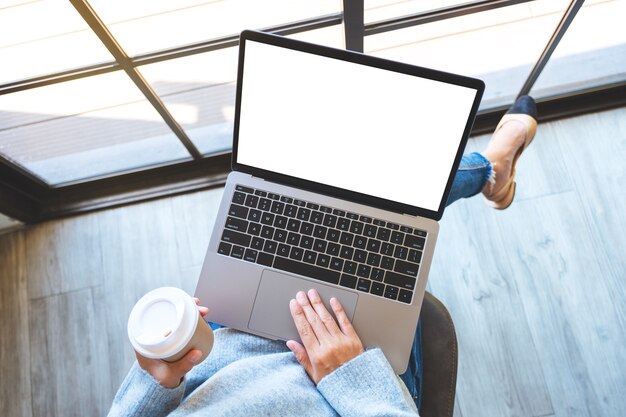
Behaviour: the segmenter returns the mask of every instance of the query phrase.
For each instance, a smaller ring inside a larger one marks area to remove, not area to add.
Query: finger
[[[338,323],[341,330],[344,334],[350,337],[358,337],[339,300],[333,297],[329,300],[334,313],[337,318]]]
[[[209,312],[209,309],[206,307],[202,306],[198,306],[198,308],[199,312],[202,317],[206,316]]]
[[[209,310],[207,307],[199,305],[200,301],[198,297],[193,297],[193,299],[196,305],[198,305],[198,309],[202,317],[203,317],[208,314]]]
[[[299,303],[296,300],[292,299],[289,305],[291,314],[295,325],[299,335],[303,343],[307,350],[319,346],[319,342],[308,320],[307,319],[303,310]]]
[[[318,340],[322,337],[326,337],[330,334],[328,330],[323,322],[311,305],[307,295],[303,291],[299,291],[296,295],[296,299],[304,312],[306,318],[310,324],[318,339]]]
[[[305,348],[299,343],[290,339],[286,344],[289,349],[294,353],[296,359],[303,367],[307,373],[307,374],[311,375],[312,369],[311,361]]]
[[[323,303],[321,298],[319,294],[316,289],[312,289],[308,291],[308,296],[310,301],[313,308],[320,318],[330,333],[335,335],[341,332],[335,320],[332,316],[328,311],[326,307]]]
[[[174,367],[181,378],[195,366],[199,361],[202,355],[201,351],[197,349],[193,349],[188,352],[185,356],[177,361],[172,363],[173,368]]]
[[[145,357],[140,354],[136,351],[135,352],[136,358],[138,362],[143,369],[147,369],[150,367],[160,363],[161,361],[157,359],[153,359]]]

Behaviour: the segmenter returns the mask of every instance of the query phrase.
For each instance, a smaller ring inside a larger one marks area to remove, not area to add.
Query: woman
[[[137,359],[115,397],[109,416],[213,415],[382,416],[416,416],[420,401],[421,383],[420,327],[417,328],[412,356],[406,373],[397,377],[379,348],[365,349],[338,301],[332,297],[330,303],[334,316],[327,310],[315,290],[297,293],[288,306],[303,344],[291,340],[286,343],[262,338],[223,327],[215,331],[215,343],[210,355],[204,362],[197,364],[202,352],[194,349],[177,362],[169,363],[136,355]],[[515,165],[523,151],[533,139],[537,126],[535,101],[527,95],[519,98],[499,123],[488,146],[483,152],[465,155],[457,172],[447,204],[482,192],[488,204],[497,209],[506,209],[513,200],[515,192]],[[209,309],[199,306],[200,313],[205,316]]]

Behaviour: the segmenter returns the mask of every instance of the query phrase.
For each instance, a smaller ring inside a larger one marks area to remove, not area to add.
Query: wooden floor
[[[428,289],[448,306],[457,327],[460,351],[456,414],[460,416],[623,416],[626,409],[626,177],[626,108],[540,125],[536,140],[518,164],[518,194],[513,207],[501,213],[486,207],[479,198],[459,202],[446,211]],[[0,237],[0,416],[93,416],[105,414],[118,387],[134,358],[126,334],[126,319],[135,300],[151,288],[172,284],[192,293],[203,259],[221,190],[211,190],[40,224]],[[470,149],[480,149],[489,138],[482,137],[472,141]]]

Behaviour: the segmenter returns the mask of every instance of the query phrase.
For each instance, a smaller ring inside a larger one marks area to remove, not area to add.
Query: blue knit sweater
[[[169,389],[162,387],[154,378],[135,363],[116,394],[109,416],[300,416],[417,416],[417,411],[414,402],[402,381],[397,377],[380,349],[370,349],[323,378],[316,387],[283,342],[273,341],[229,329],[220,329],[215,332],[215,342],[212,352],[206,360],[192,369],[177,388]]]

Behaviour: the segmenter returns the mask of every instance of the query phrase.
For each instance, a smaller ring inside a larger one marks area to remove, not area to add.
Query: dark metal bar
[[[346,49],[358,52],[363,52],[364,48],[364,36],[365,32],[364,27],[364,0],[343,0],[343,15],[345,39],[345,45]]]
[[[24,222],[31,222],[38,219],[42,198],[50,192],[51,188],[40,178],[23,168],[13,161],[6,159],[0,154],[0,212],[6,214],[15,219]]]
[[[59,72],[0,85],[0,95],[26,90],[43,86],[106,73],[122,69],[121,65],[116,62],[107,62],[83,67],[71,70]],[[220,49],[237,46],[239,42],[239,33],[207,41],[200,42],[180,47],[166,49],[161,51],[129,57],[132,63],[136,65],[144,65]],[[341,24],[343,20],[342,14],[338,13],[266,28],[261,30],[270,33],[289,35]]]
[[[626,106],[626,79],[624,81],[601,85],[549,96],[537,98],[537,105],[539,122],[544,122],[596,112]],[[508,108],[506,105],[479,112],[473,127],[471,136],[493,132],[497,124]]]
[[[509,6],[535,0],[483,0],[463,4],[456,6],[448,7],[396,18],[372,23],[365,25],[364,31],[364,35],[367,36],[390,31],[447,19]],[[348,2],[351,0],[344,0]]]
[[[558,25],[542,53],[521,89],[518,96],[527,95],[530,91],[556,48],[583,4],[585,0],[572,0]]]
[[[237,46],[239,43],[239,34],[227,36],[183,46],[168,49],[152,53],[137,55],[130,60],[138,66],[197,54]],[[265,28],[260,30],[264,32],[276,34],[284,36],[341,24],[343,19],[341,14],[333,14],[312,19],[276,26]]]
[[[43,220],[108,208],[136,202],[143,201],[221,186],[225,183],[231,164],[231,156],[229,152],[214,157],[187,161],[165,166],[143,170],[59,188],[42,204],[40,209],[39,220]]]
[[[0,182],[0,212],[16,220],[26,223],[38,222],[40,214],[39,209],[41,205],[36,201],[12,187],[8,187],[5,183]]]
[[[304,20],[302,21],[262,29],[262,31],[282,35],[287,35],[309,31],[342,24],[343,18],[341,13],[335,13],[329,15],[321,16],[317,18]]]
[[[138,66],[161,62],[171,59],[175,59],[193,55],[237,46],[239,43],[239,35],[233,35],[231,36],[225,37],[203,42],[156,52],[141,54],[131,59],[134,64]]]
[[[24,186],[29,187],[32,185],[38,186],[44,188],[50,188],[50,185],[37,175],[19,165],[16,161],[13,161],[1,154],[0,155],[0,182],[3,181],[13,184],[21,188]]]
[[[132,64],[128,56],[86,0],[70,0],[71,3],[99,38],[127,74],[157,111],[192,156],[196,159],[201,159],[202,155],[163,103],[160,98],[143,77]]]
[[[128,75],[142,92],[150,103],[154,107],[181,142],[190,153],[194,159],[202,159],[202,154],[191,140],[183,129],[174,118],[156,93],[139,72],[136,68],[132,67],[126,70]]]
[[[0,95],[8,94],[16,92],[63,82],[111,72],[121,69],[121,66],[115,62],[109,62],[98,64],[60,72],[18,81],[5,84],[0,86]]]

